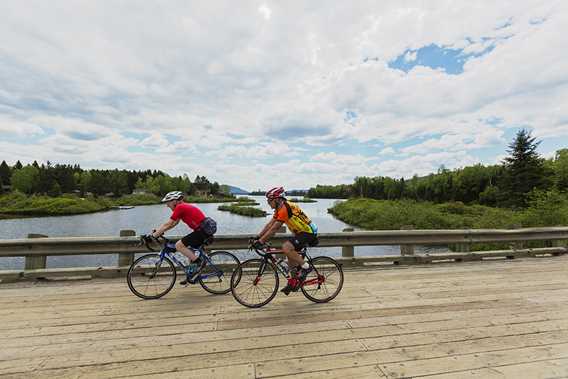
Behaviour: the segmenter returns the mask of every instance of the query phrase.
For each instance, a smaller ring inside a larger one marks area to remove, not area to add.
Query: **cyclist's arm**
[[[176,220],[170,219],[163,224],[154,232],[151,234],[155,237],[158,237],[164,234],[167,230],[171,229],[176,226],[179,223],[180,219]]]
[[[276,220],[273,217],[263,228],[259,233],[258,236],[260,237],[264,235],[271,227],[272,225]]]
[[[269,229],[263,232],[259,240],[262,244],[266,242],[280,229],[284,222],[273,219],[267,226],[265,229]]]

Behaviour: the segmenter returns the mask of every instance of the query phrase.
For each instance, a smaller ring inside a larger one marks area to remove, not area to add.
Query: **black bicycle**
[[[177,272],[174,262],[182,271],[184,276],[186,267],[175,255],[176,251],[175,243],[164,237],[158,239],[141,236],[141,242],[151,251],[158,251],[151,246],[154,241],[163,245],[159,253],[144,255],[135,260],[129,269],[127,275],[127,282],[130,289],[135,295],[143,299],[157,299],[167,294],[175,284],[177,276]],[[239,261],[231,252],[223,251],[205,252],[205,246],[213,240],[211,238],[196,250],[202,258],[202,263],[198,270],[198,275],[194,283],[198,283],[207,291],[213,294],[225,294],[231,291],[230,284],[230,279],[234,271],[239,266]]]
[[[274,249],[267,245],[264,249],[258,249],[250,242],[249,249],[256,252],[260,257],[247,260],[241,263],[231,276],[231,291],[235,299],[244,306],[252,308],[259,308],[269,303],[276,296],[279,286],[279,273],[289,281],[298,279],[292,278],[284,257],[276,259],[275,255],[284,253],[279,249]],[[342,268],[340,264],[332,258],[325,256],[319,256],[312,258],[308,253],[308,249],[304,248],[300,253],[310,266],[311,270],[304,281],[300,283],[299,288],[305,297],[314,302],[319,303],[329,302],[339,294],[342,288],[344,279]]]

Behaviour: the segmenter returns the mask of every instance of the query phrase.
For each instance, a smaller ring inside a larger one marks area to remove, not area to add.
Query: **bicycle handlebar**
[[[159,251],[154,249],[150,246],[150,243],[154,241],[160,243],[166,243],[170,241],[166,238],[162,236],[158,237],[154,237],[150,235],[141,235],[140,238],[140,245],[145,245],[148,250],[154,252]]]

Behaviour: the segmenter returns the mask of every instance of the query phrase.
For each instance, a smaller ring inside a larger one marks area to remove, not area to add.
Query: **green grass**
[[[414,229],[509,229],[523,227],[568,226],[568,201],[565,196],[554,192],[547,193],[537,193],[533,195],[529,208],[517,211],[478,205],[465,205],[460,202],[455,202],[438,204],[408,200],[388,201],[359,198],[337,203],[327,211],[346,223],[371,230],[397,230],[411,225]],[[471,250],[503,249],[508,248],[508,244],[474,244]],[[544,242],[529,243],[530,248],[544,246]]]
[[[0,212],[4,217],[25,216],[40,216],[67,215],[89,213],[105,210],[110,207],[107,201],[91,198],[82,199],[76,196],[68,195],[54,198],[46,196],[42,196],[34,195],[30,196],[17,192],[6,195],[0,196]]]
[[[223,211],[227,211],[234,214],[251,217],[264,217],[268,214],[266,212],[260,209],[252,207],[247,206],[233,205],[222,205],[218,207],[218,210]]]

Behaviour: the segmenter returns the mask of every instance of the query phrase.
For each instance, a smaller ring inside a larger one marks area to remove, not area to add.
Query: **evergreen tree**
[[[0,165],[0,180],[5,184],[9,185],[10,183],[11,174],[11,170],[7,163],[4,160]]]
[[[14,168],[15,169],[19,170],[23,168],[23,167],[22,163],[18,160],[15,165]]]
[[[533,138],[528,130],[522,129],[517,134],[514,140],[509,146],[509,156],[504,159],[505,173],[502,184],[504,199],[502,199],[504,205],[516,207],[526,207],[529,193],[537,188],[544,189],[547,185],[546,171],[544,167],[544,161],[539,155],[536,150],[540,142]]]

